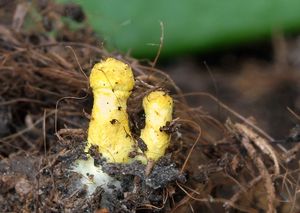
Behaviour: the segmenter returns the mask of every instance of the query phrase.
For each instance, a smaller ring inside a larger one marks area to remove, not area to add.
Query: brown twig
[[[277,176],[280,174],[280,170],[279,161],[276,152],[268,142],[263,138],[258,135],[252,130],[246,126],[242,124],[237,123],[234,125],[235,127],[241,135],[246,136],[265,154],[267,155],[273,160],[275,169],[274,175]]]
[[[248,153],[248,154],[253,161],[257,168],[264,181],[265,188],[266,190],[268,203],[268,207],[267,211],[268,213],[272,213],[276,211],[275,210],[274,203],[276,198],[275,191],[275,190],[272,179],[262,159],[258,156],[257,157],[256,151],[252,144],[251,144],[249,139],[247,135],[242,135],[242,139],[241,141],[243,145],[246,149]]]

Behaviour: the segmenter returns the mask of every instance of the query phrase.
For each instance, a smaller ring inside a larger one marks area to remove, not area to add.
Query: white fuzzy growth
[[[108,186],[114,186],[118,189],[122,188],[120,182],[115,179],[102,171],[102,167],[101,166],[97,167],[94,165],[94,159],[91,157],[89,157],[88,160],[76,160],[75,165],[72,169],[72,171],[76,172],[82,175],[79,186],[81,188],[85,186],[87,187],[88,196],[89,195],[93,194],[93,193],[98,186],[100,186],[104,191],[108,193],[112,193],[113,189]]]

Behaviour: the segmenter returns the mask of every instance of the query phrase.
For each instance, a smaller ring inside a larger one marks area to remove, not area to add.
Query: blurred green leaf
[[[76,2],[82,6],[88,18],[89,23],[104,40],[106,45],[110,48],[125,52],[130,51],[134,56],[145,57],[154,56],[157,52],[160,41],[161,32],[160,21],[164,23],[164,40],[162,53],[164,56],[193,51],[203,51],[208,49],[241,42],[265,37],[270,35],[274,30],[293,31],[300,29],[300,0],[186,0],[154,0],[150,1],[136,0],[56,0],[60,2]]]

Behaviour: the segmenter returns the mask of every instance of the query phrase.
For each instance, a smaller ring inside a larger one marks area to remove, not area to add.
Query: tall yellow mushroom
[[[96,145],[100,149],[98,150],[106,159],[108,163],[129,163],[129,154],[133,149],[134,143],[129,128],[128,116],[126,112],[128,98],[134,85],[134,80],[131,68],[126,64],[113,58],[109,58],[94,65],[90,75],[90,86],[91,86],[94,98],[94,102],[88,132],[88,143],[86,148],[86,152],[91,145]],[[117,189],[121,188],[121,183],[114,178],[103,172],[101,165],[97,166],[94,165],[94,159],[89,155],[87,160],[77,160],[72,170],[82,175],[81,184],[86,186],[89,196],[93,193],[98,186],[101,186],[105,192],[109,193],[113,192],[109,185],[114,185]]]
[[[131,68],[126,64],[113,58],[109,58],[94,65],[90,75],[90,85],[92,89],[94,97],[94,102],[88,132],[88,146],[93,145],[97,145],[102,156],[106,158],[108,162],[119,163],[127,163],[129,160],[129,154],[133,149],[134,142],[131,135],[129,127],[128,116],[126,112],[127,106],[127,100],[134,85],[134,80]]]

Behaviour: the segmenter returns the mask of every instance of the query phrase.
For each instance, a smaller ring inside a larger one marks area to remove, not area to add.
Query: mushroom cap
[[[166,92],[162,91],[154,91],[147,95],[143,100],[143,105],[148,123],[152,125],[153,126],[158,126],[165,125],[167,121],[171,121],[172,119],[173,104],[173,100]]]
[[[133,75],[132,70],[129,65],[126,64],[120,61],[113,58],[107,58],[106,60],[102,61],[99,63],[95,64],[91,72],[90,77],[90,85],[93,90],[104,89],[110,89],[114,91],[130,91],[133,89],[134,83],[134,79]]]

